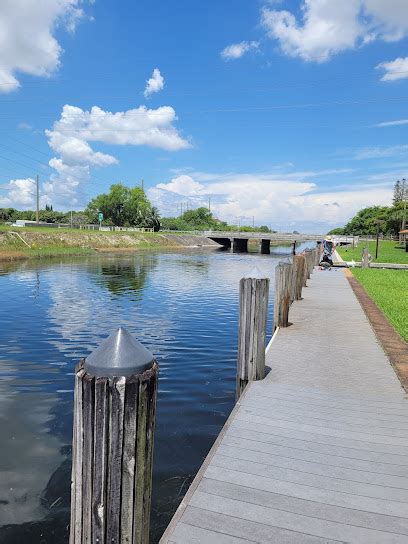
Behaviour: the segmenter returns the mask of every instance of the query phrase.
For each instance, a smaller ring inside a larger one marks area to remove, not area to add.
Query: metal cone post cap
[[[84,367],[87,373],[100,377],[110,377],[129,376],[135,374],[140,374],[152,367],[154,360],[152,353],[147,349],[125,329],[119,328],[103,341],[100,346],[87,357],[84,364]]]
[[[247,279],[251,278],[252,279],[267,279],[268,276],[264,273],[260,271],[260,269],[256,266],[254,266],[250,273],[245,275],[244,278]]]

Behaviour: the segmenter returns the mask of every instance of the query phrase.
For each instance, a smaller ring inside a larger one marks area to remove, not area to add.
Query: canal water
[[[223,251],[160,253],[83,257],[0,265],[0,544],[64,544],[68,542],[72,418],[74,367],[81,357],[87,356],[115,327],[124,326],[155,354],[160,366],[160,377],[154,470],[151,543],[157,542],[233,407],[234,398],[238,319],[238,286],[240,278],[256,266],[271,277],[272,297],[274,266],[281,260],[290,257],[290,248],[276,248],[272,255],[238,254]]]

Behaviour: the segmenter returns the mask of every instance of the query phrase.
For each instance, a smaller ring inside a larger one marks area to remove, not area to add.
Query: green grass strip
[[[408,271],[404,270],[368,269],[361,269],[353,268],[351,271],[377,305],[383,312],[389,321],[404,339],[408,342]]]
[[[368,244],[369,252],[373,258],[373,262],[388,263],[397,263],[408,264],[408,252],[405,252],[405,248],[399,248],[397,242],[385,240],[379,240],[379,247],[378,256],[375,260],[375,253],[376,241],[369,241]],[[344,261],[351,261],[353,260],[359,262],[361,261],[362,252],[366,242],[362,242],[355,248],[338,246],[338,252]]]

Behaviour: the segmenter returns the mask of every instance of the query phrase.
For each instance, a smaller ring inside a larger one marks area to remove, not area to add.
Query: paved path
[[[303,293],[304,299],[291,307],[290,319],[295,324],[278,332],[266,358],[272,370],[265,380],[250,385],[237,405],[177,512],[161,542],[228,544],[248,542],[269,543],[316,543],[349,542],[360,543],[408,543],[408,401],[396,377],[342,271],[315,271]]]

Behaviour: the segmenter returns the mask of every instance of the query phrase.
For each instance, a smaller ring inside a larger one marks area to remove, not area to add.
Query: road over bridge
[[[215,232],[205,232],[205,234],[208,238],[227,248],[233,248],[234,251],[247,251],[249,241],[258,241],[260,245],[261,253],[270,253],[270,243],[298,243],[308,241],[313,241],[320,242],[327,236],[323,234],[281,233],[243,232],[223,232],[219,231]],[[358,242],[358,237],[348,236],[336,236],[334,238],[336,245],[353,244]]]

